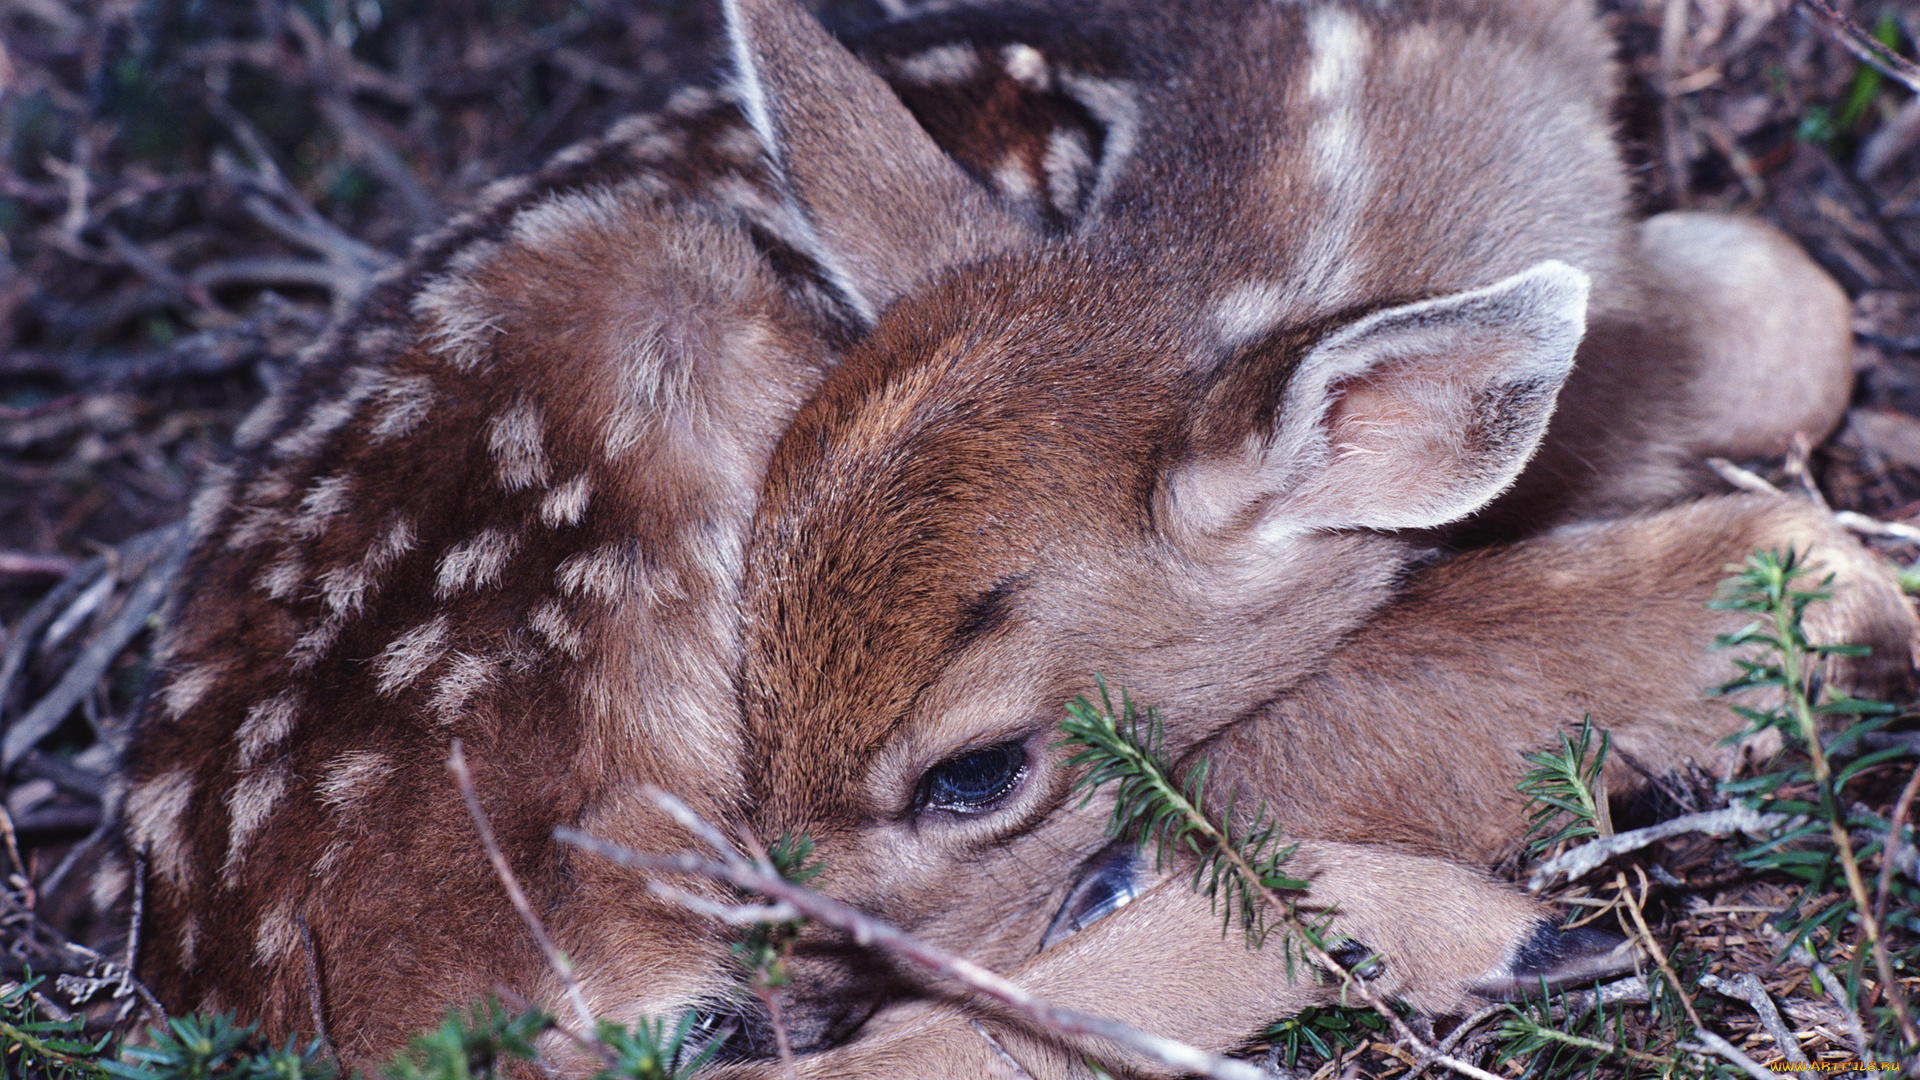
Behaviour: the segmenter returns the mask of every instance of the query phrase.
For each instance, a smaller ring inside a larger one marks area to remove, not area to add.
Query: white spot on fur
[[[1229,290],[1215,305],[1214,319],[1223,343],[1230,347],[1261,337],[1275,328],[1286,313],[1284,289],[1276,282],[1255,281],[1241,284]]]
[[[703,87],[687,86],[675,92],[668,100],[665,106],[667,112],[676,116],[689,117],[694,116],[713,107],[720,98],[712,91]]]
[[[240,511],[237,519],[226,540],[225,547],[232,551],[242,550],[279,535],[284,527],[286,516],[276,508],[265,506],[248,506]]]
[[[547,198],[516,213],[510,225],[511,234],[517,245],[538,250],[556,249],[577,242],[581,233],[607,233],[621,229],[623,201],[613,192],[603,187],[584,192],[567,192]]]
[[[493,658],[457,652],[451,656],[446,672],[435,682],[429,705],[441,726],[451,723],[469,699],[492,682],[498,665]]]
[[[682,131],[675,129],[662,129],[643,136],[624,140],[629,155],[640,162],[657,162],[683,156],[687,147],[687,139]]]
[[[345,855],[349,847],[349,840],[345,837],[335,837],[328,845],[318,860],[314,863],[311,874],[315,879],[324,880],[330,878],[336,869],[340,859]]]
[[[355,353],[363,358],[385,359],[405,349],[409,342],[407,335],[392,325],[379,324],[361,329],[354,338],[353,345]]]
[[[528,626],[551,646],[563,652],[571,658],[578,660],[584,653],[584,638],[580,631],[572,625],[567,616],[566,610],[557,600],[549,599],[537,606],[529,616]]]
[[[188,529],[195,539],[205,538],[210,533],[221,514],[231,505],[236,474],[230,465],[216,464],[208,467],[203,475],[201,486],[191,502],[188,514]]]
[[[247,845],[252,837],[266,822],[287,790],[290,778],[286,763],[277,761],[265,768],[242,779],[231,791],[226,801],[230,816],[227,852],[221,868],[222,882],[229,887],[236,887],[247,855]]]
[[[583,473],[554,489],[542,500],[539,511],[541,521],[549,527],[570,526],[578,524],[582,519],[590,500],[591,484],[589,477]]]
[[[376,751],[358,750],[344,753],[336,757],[325,766],[322,778],[315,787],[319,801],[338,813],[351,813],[366,798],[373,789],[396,771],[397,767],[388,755]]]
[[[1322,6],[1307,15],[1307,36],[1311,57],[1307,79],[1307,97],[1323,105],[1323,113],[1312,122],[1307,135],[1307,159],[1326,204],[1313,218],[1309,234],[1303,238],[1294,279],[1314,283],[1321,296],[1341,296],[1364,271],[1362,254],[1351,243],[1370,185],[1361,103],[1365,88],[1365,65],[1372,46],[1366,28],[1350,10]]]
[[[299,548],[291,545],[281,551],[275,559],[264,568],[255,583],[257,589],[273,599],[284,601],[296,596],[305,588],[307,567],[303,554]]]
[[[282,897],[261,915],[254,944],[253,957],[256,964],[263,967],[273,968],[289,963],[301,950],[301,936],[295,915],[292,897]]]
[[[532,180],[523,174],[492,181],[481,189],[477,196],[477,206],[490,209],[519,198],[532,188]]]
[[[457,591],[493,585],[498,581],[502,570],[518,547],[518,537],[498,529],[487,529],[466,542],[449,550],[439,562],[435,587],[436,596],[443,599]]]
[[[293,522],[291,531],[299,538],[312,538],[321,534],[329,521],[347,507],[351,501],[351,478],[345,475],[335,474],[320,478],[308,489],[299,506],[299,515]]]
[[[163,878],[182,888],[188,884],[191,865],[190,842],[184,832],[184,816],[195,791],[195,781],[187,769],[179,767],[132,789],[127,796],[126,811],[134,843],[145,848],[148,859]]]
[[[276,748],[292,734],[301,706],[301,699],[296,691],[289,689],[251,706],[236,733],[238,765],[241,770],[250,770],[270,751]]]
[[[550,467],[543,448],[544,422],[537,405],[523,397],[507,410],[493,418],[488,425],[488,446],[499,468],[499,482],[509,491],[546,483],[550,472]]]
[[[638,573],[637,560],[630,544],[615,543],[572,556],[561,563],[556,572],[557,581],[561,591],[573,596],[585,595],[609,602],[623,598],[633,591]]]
[[[318,576],[317,583],[321,590],[323,600],[331,612],[340,615],[353,615],[359,612],[369,591],[374,587],[374,581],[361,563],[348,566],[332,568]]]
[[[644,113],[639,113],[626,116],[616,122],[607,130],[606,141],[614,143],[622,143],[644,138],[657,133],[661,130],[661,123],[655,115]]]
[[[1017,152],[1012,152],[1004,157],[993,173],[994,183],[1006,197],[1016,200],[1032,199],[1037,193],[1037,185],[1023,155]]]
[[[980,68],[980,56],[972,44],[958,43],[936,46],[899,62],[899,71],[904,79],[925,85],[943,85],[963,82],[976,76]]]
[[[1049,198],[1055,209],[1063,215],[1070,215],[1078,210],[1081,195],[1095,167],[1084,134],[1074,129],[1057,129],[1049,134],[1043,162]]]
[[[465,373],[478,369],[494,341],[505,330],[498,324],[499,314],[489,294],[457,268],[427,282],[410,304],[413,314],[432,324],[422,339],[434,353]],[[463,250],[461,261],[470,266],[477,266],[498,249],[489,243],[476,243]]]
[[[174,676],[161,693],[162,702],[167,716],[179,720],[200,701],[224,676],[224,667],[215,663],[188,667]]]
[[[317,581],[321,589],[323,600],[334,615],[349,616],[359,613],[367,596],[379,589],[381,575],[392,563],[412,549],[416,541],[411,519],[397,518],[377,537],[360,562],[331,569],[320,575]]]
[[[424,375],[399,376],[388,375],[381,378],[370,392],[370,403],[375,411],[368,435],[373,443],[378,443],[410,433],[426,418],[437,396],[431,379]]]
[[[588,161],[602,152],[603,144],[597,141],[576,143],[565,147],[547,159],[546,168],[550,170],[572,167]]]
[[[1043,56],[1038,49],[1026,44],[1016,43],[1005,46],[1001,53],[1002,63],[1008,75],[1017,81],[1039,91],[1047,91],[1049,84],[1047,65]]]
[[[747,164],[757,161],[764,151],[759,139],[750,127],[742,125],[730,125],[714,136],[712,145],[717,153],[737,163]]]
[[[279,459],[304,459],[318,452],[332,435],[353,418],[365,391],[350,384],[341,397],[321,402],[308,411],[306,422],[293,431],[282,436],[273,443],[271,449],[272,456]]]
[[[233,440],[237,448],[250,451],[260,445],[268,435],[282,423],[286,414],[286,402],[283,394],[275,393],[270,395],[252,410],[234,430]]]
[[[248,504],[265,505],[279,503],[290,498],[296,491],[292,478],[282,472],[265,472],[249,483],[242,497]]]
[[[332,614],[311,625],[298,637],[287,655],[293,670],[297,672],[306,670],[323,658],[333,646],[346,619],[338,614]]]
[[[374,662],[378,693],[386,697],[410,685],[443,656],[447,648],[445,641],[449,627],[447,617],[441,616],[396,638]]]
[[[128,892],[132,881],[129,867],[119,857],[109,857],[102,861],[89,883],[89,898],[95,913],[102,916],[111,916]],[[117,924],[118,920],[107,918],[107,924]]]
[[[1324,101],[1351,95],[1360,81],[1369,49],[1369,41],[1364,27],[1352,12],[1339,7],[1325,6],[1312,9],[1307,15],[1307,32],[1310,57],[1306,91],[1313,98]]]

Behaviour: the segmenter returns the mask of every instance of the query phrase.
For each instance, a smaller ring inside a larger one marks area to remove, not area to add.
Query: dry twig
[[[1263,1073],[1251,1065],[1223,1057],[1110,1020],[1055,1007],[1008,980],[961,957],[918,940],[850,906],[791,883],[738,854],[717,831],[671,795],[649,789],[649,793],[661,807],[715,850],[718,860],[689,853],[666,855],[637,852],[570,828],[555,829],[555,838],[630,868],[703,876],[788,905],[809,918],[848,934],[858,945],[883,949],[888,954],[955,981],[999,1003],[1043,1030],[1066,1036],[1095,1038],[1132,1050],[1172,1068],[1223,1080],[1261,1080]]]
[[[1857,57],[1890,78],[1897,80],[1920,94],[1920,66],[1892,51],[1835,7],[1831,0],[1799,0],[1799,7],[1809,14],[1839,42]]]
[[[584,998],[571,963],[552,941],[539,917],[534,911],[498,844],[488,819],[479,803],[471,775],[465,760],[461,739],[454,738],[446,765],[461,795],[488,857],[509,896],[511,902],[559,979],[582,1033],[590,1039],[596,1028],[595,1019]],[[599,1047],[599,1052],[611,1062],[604,1047]]]

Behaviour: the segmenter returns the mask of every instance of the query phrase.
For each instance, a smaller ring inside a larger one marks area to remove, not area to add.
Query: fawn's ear
[[[1589,277],[1565,263],[1548,261],[1487,287],[1374,312],[1309,343],[1272,402],[1271,379],[1229,377],[1203,407],[1196,429],[1244,430],[1249,416],[1266,414],[1273,418],[1250,434],[1178,468],[1166,484],[1166,517],[1177,532],[1203,536],[1249,526],[1265,537],[1344,528],[1395,529],[1429,527],[1455,520],[1481,507],[1512,482],[1540,442],[1584,331]]]
[[[723,0],[738,88],[746,113],[782,178],[808,231],[811,254],[830,275],[858,316],[870,325],[881,310],[929,272],[1003,250],[1027,235],[1027,227],[971,179],[933,140],[885,83],[834,39],[793,0]]]

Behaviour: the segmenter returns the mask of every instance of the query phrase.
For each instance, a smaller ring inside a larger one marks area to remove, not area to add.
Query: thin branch
[[[324,1015],[322,990],[318,970],[317,955],[310,928],[304,915],[296,912],[295,919],[304,951],[305,971],[311,1016],[315,1026],[314,1034],[338,1067],[339,1062],[328,1033]]]
[[[1782,648],[1780,653],[1782,684],[1799,732],[1806,745],[1814,778],[1842,870],[1853,900],[1861,933],[1875,962],[1876,970],[1906,1046],[1920,1046],[1920,1034],[1910,1013],[1902,986],[1894,975],[1873,902],[1867,891],[1849,835],[1828,758],[1819,736],[1819,724],[1806,691],[1807,677],[1801,672],[1799,650]],[[1778,642],[1794,641],[1796,612],[1789,604],[1774,607],[1774,631]]]
[[[1637,850],[1669,837],[1695,832],[1718,836],[1737,831],[1762,838],[1780,829],[1792,826],[1797,819],[1786,815],[1762,813],[1743,803],[1736,803],[1722,810],[1684,815],[1653,826],[1621,833],[1574,848],[1538,866],[1529,877],[1528,888],[1534,892],[1541,891],[1556,875],[1565,874],[1568,881],[1576,880],[1618,855]]]
[[[1917,793],[1920,793],[1920,766],[1916,766],[1896,801],[1882,849],[1881,866],[1877,879],[1874,906],[1875,917],[1883,922],[1887,915],[1892,875],[1900,859],[1898,854],[1907,847],[1903,837],[1906,821]]]
[[[1251,1065],[1229,1059],[1104,1018],[1087,1015],[1051,1005],[1008,980],[964,958],[918,940],[854,908],[767,872],[727,847],[722,839],[718,861],[690,853],[663,855],[633,851],[570,828],[555,829],[555,838],[630,868],[708,877],[789,905],[814,920],[850,935],[858,945],[877,948],[919,967],[954,980],[999,1003],[1043,1029],[1063,1035],[1095,1037],[1135,1051],[1173,1068],[1223,1080],[1259,1080],[1265,1073]],[[691,816],[691,812],[671,796],[656,792],[655,800],[678,820]]]
[[[1705,462],[1708,467],[1734,488],[1761,494],[1780,495],[1784,494],[1778,487],[1757,474],[1721,457],[1708,457]]]
[[[104,555],[97,555],[80,564],[35,604],[14,628],[13,636],[0,663],[0,716],[4,716],[7,701],[11,698],[14,683],[32,654],[42,632],[53,623],[62,611],[108,570],[108,561]]]
[[[0,745],[0,773],[10,770],[25,752],[54,731],[94,685],[130,641],[146,628],[149,616],[159,608],[189,549],[189,538],[183,526],[176,525],[162,531],[166,548],[160,559],[142,576],[111,625],[87,647],[54,687],[19,720],[8,728]]]
[[[1641,888],[1640,896],[1636,898],[1630,890],[1624,872],[1616,872],[1616,887],[1626,901],[1624,905],[1638,934],[1681,1003],[1696,1032],[1703,1035],[1708,1033],[1704,1023],[1677,976],[1669,964],[1666,954],[1652,934],[1641,909],[1651,888],[1643,871],[1639,873]]]
[[[1753,1080],[1779,1080],[1780,1074],[1767,1069],[1747,1056],[1720,1036],[1703,1028],[1695,1031],[1700,1044],[1696,1047],[1681,1044],[1682,1048],[1696,1052],[1707,1051],[1733,1064]]]
[[[1808,1065],[1808,1059],[1784,1021],[1771,997],[1757,978],[1749,972],[1730,980],[1708,973],[1699,976],[1699,985],[1720,994],[1747,1002],[1755,1011],[1765,1029],[1788,1061],[1800,1065]]]
[[[46,578],[63,578],[74,570],[78,564],[73,559],[56,555],[44,555],[15,551],[0,551],[0,579],[12,580]]]
[[[1799,0],[1799,6],[1825,28],[1840,43],[1857,57],[1887,76],[1920,94],[1920,66],[1891,50],[1841,12],[1828,0]]]
[[[473,782],[464,757],[461,739],[455,738],[452,744],[447,764],[481,840],[484,848],[516,911],[528,928],[549,964],[560,980],[582,1030],[590,1036],[596,1027],[595,1019],[585,1001],[571,963],[552,941],[528,900],[499,847],[489,821],[479,803]]]

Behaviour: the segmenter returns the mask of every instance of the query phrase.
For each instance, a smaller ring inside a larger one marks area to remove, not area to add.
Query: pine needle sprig
[[[1286,875],[1282,868],[1295,847],[1281,844],[1278,823],[1269,820],[1263,803],[1244,832],[1234,826],[1236,806],[1230,796],[1220,827],[1200,808],[1210,771],[1208,761],[1194,765],[1178,783],[1162,756],[1163,727],[1156,709],[1138,710],[1123,689],[1117,712],[1103,679],[1096,679],[1102,704],[1097,708],[1083,696],[1069,704],[1062,724],[1063,744],[1082,747],[1065,763],[1066,767],[1091,766],[1075,786],[1085,804],[1103,784],[1116,784],[1116,800],[1107,831],[1115,837],[1132,837],[1138,845],[1155,844],[1157,868],[1173,850],[1194,856],[1193,886],[1223,910],[1223,933],[1237,917],[1251,945],[1258,947],[1267,935],[1266,905],[1261,890],[1287,894],[1305,889],[1309,883]]]
[[[1176,783],[1162,755],[1163,730],[1156,710],[1138,711],[1123,688],[1117,712],[1103,678],[1096,676],[1100,708],[1081,697],[1068,705],[1061,727],[1065,737],[1060,745],[1081,747],[1065,764],[1089,768],[1074,790],[1084,790],[1083,807],[1104,783],[1119,786],[1108,832],[1116,838],[1156,839],[1158,860],[1183,849],[1199,860],[1193,883],[1218,905],[1227,899],[1224,929],[1239,915],[1250,947],[1259,949],[1267,935],[1266,920],[1270,915],[1284,931],[1285,966],[1291,978],[1297,953],[1363,1000],[1417,1056],[1473,1080],[1501,1080],[1494,1075],[1428,1045],[1354,968],[1366,969],[1370,959],[1349,967],[1332,956],[1324,932],[1332,917],[1314,924],[1301,917],[1293,898],[1311,883],[1285,875],[1281,869],[1295,847],[1279,845],[1279,825],[1268,820],[1263,803],[1247,829],[1238,833],[1231,824],[1234,808],[1230,797],[1223,824],[1217,824],[1200,808],[1209,772],[1203,760]]]
[[[90,1043],[81,1038],[83,1025],[81,1016],[47,1019],[40,1017],[33,994],[45,978],[26,969],[22,981],[0,986],[0,1069],[7,1076],[43,1076],[59,1080],[98,1080],[101,1076],[99,1060],[111,1036],[102,1036],[98,1042]]]
[[[1808,881],[1815,891],[1824,887],[1836,863],[1846,884],[1848,900],[1785,930],[1791,943],[1808,942],[1819,925],[1841,930],[1846,914],[1856,919],[1866,948],[1859,953],[1871,955],[1902,1041],[1909,1051],[1920,1046],[1920,1036],[1895,973],[1859,862],[1879,850],[1877,842],[1856,852],[1850,833],[1855,826],[1885,835],[1890,823],[1862,820],[1844,810],[1840,793],[1846,781],[1893,755],[1889,752],[1863,755],[1836,773],[1830,754],[1892,721],[1898,710],[1890,705],[1833,692],[1819,677],[1821,667],[1836,658],[1868,655],[1867,646],[1811,643],[1805,634],[1804,618],[1809,605],[1829,598],[1830,575],[1813,591],[1794,586],[1808,570],[1800,553],[1791,548],[1783,552],[1755,551],[1724,584],[1713,608],[1753,613],[1755,621],[1738,632],[1717,636],[1716,648],[1751,647],[1754,653],[1734,659],[1740,674],[1715,689],[1723,695],[1752,690],[1776,690],[1778,700],[1768,707],[1732,706],[1750,724],[1743,736],[1770,729],[1809,758],[1805,766],[1772,771],[1745,783],[1722,785],[1727,795],[1759,795],[1766,809],[1811,816],[1814,822],[1744,853],[1741,861],[1789,873]],[[1821,720],[1829,715],[1854,718],[1830,747],[1820,737]],[[1790,841],[1809,838],[1824,830],[1832,847],[1821,852],[1796,849]],[[1814,788],[1813,800],[1774,797],[1788,785]]]
[[[1524,760],[1533,766],[1515,787],[1529,799],[1528,824],[1522,839],[1526,859],[1531,859],[1565,842],[1588,838],[1605,838],[1613,833],[1601,773],[1611,745],[1609,732],[1594,729],[1588,714],[1575,734],[1559,732],[1559,746],[1553,750],[1522,754]],[[1592,744],[1598,734],[1597,750]]]

